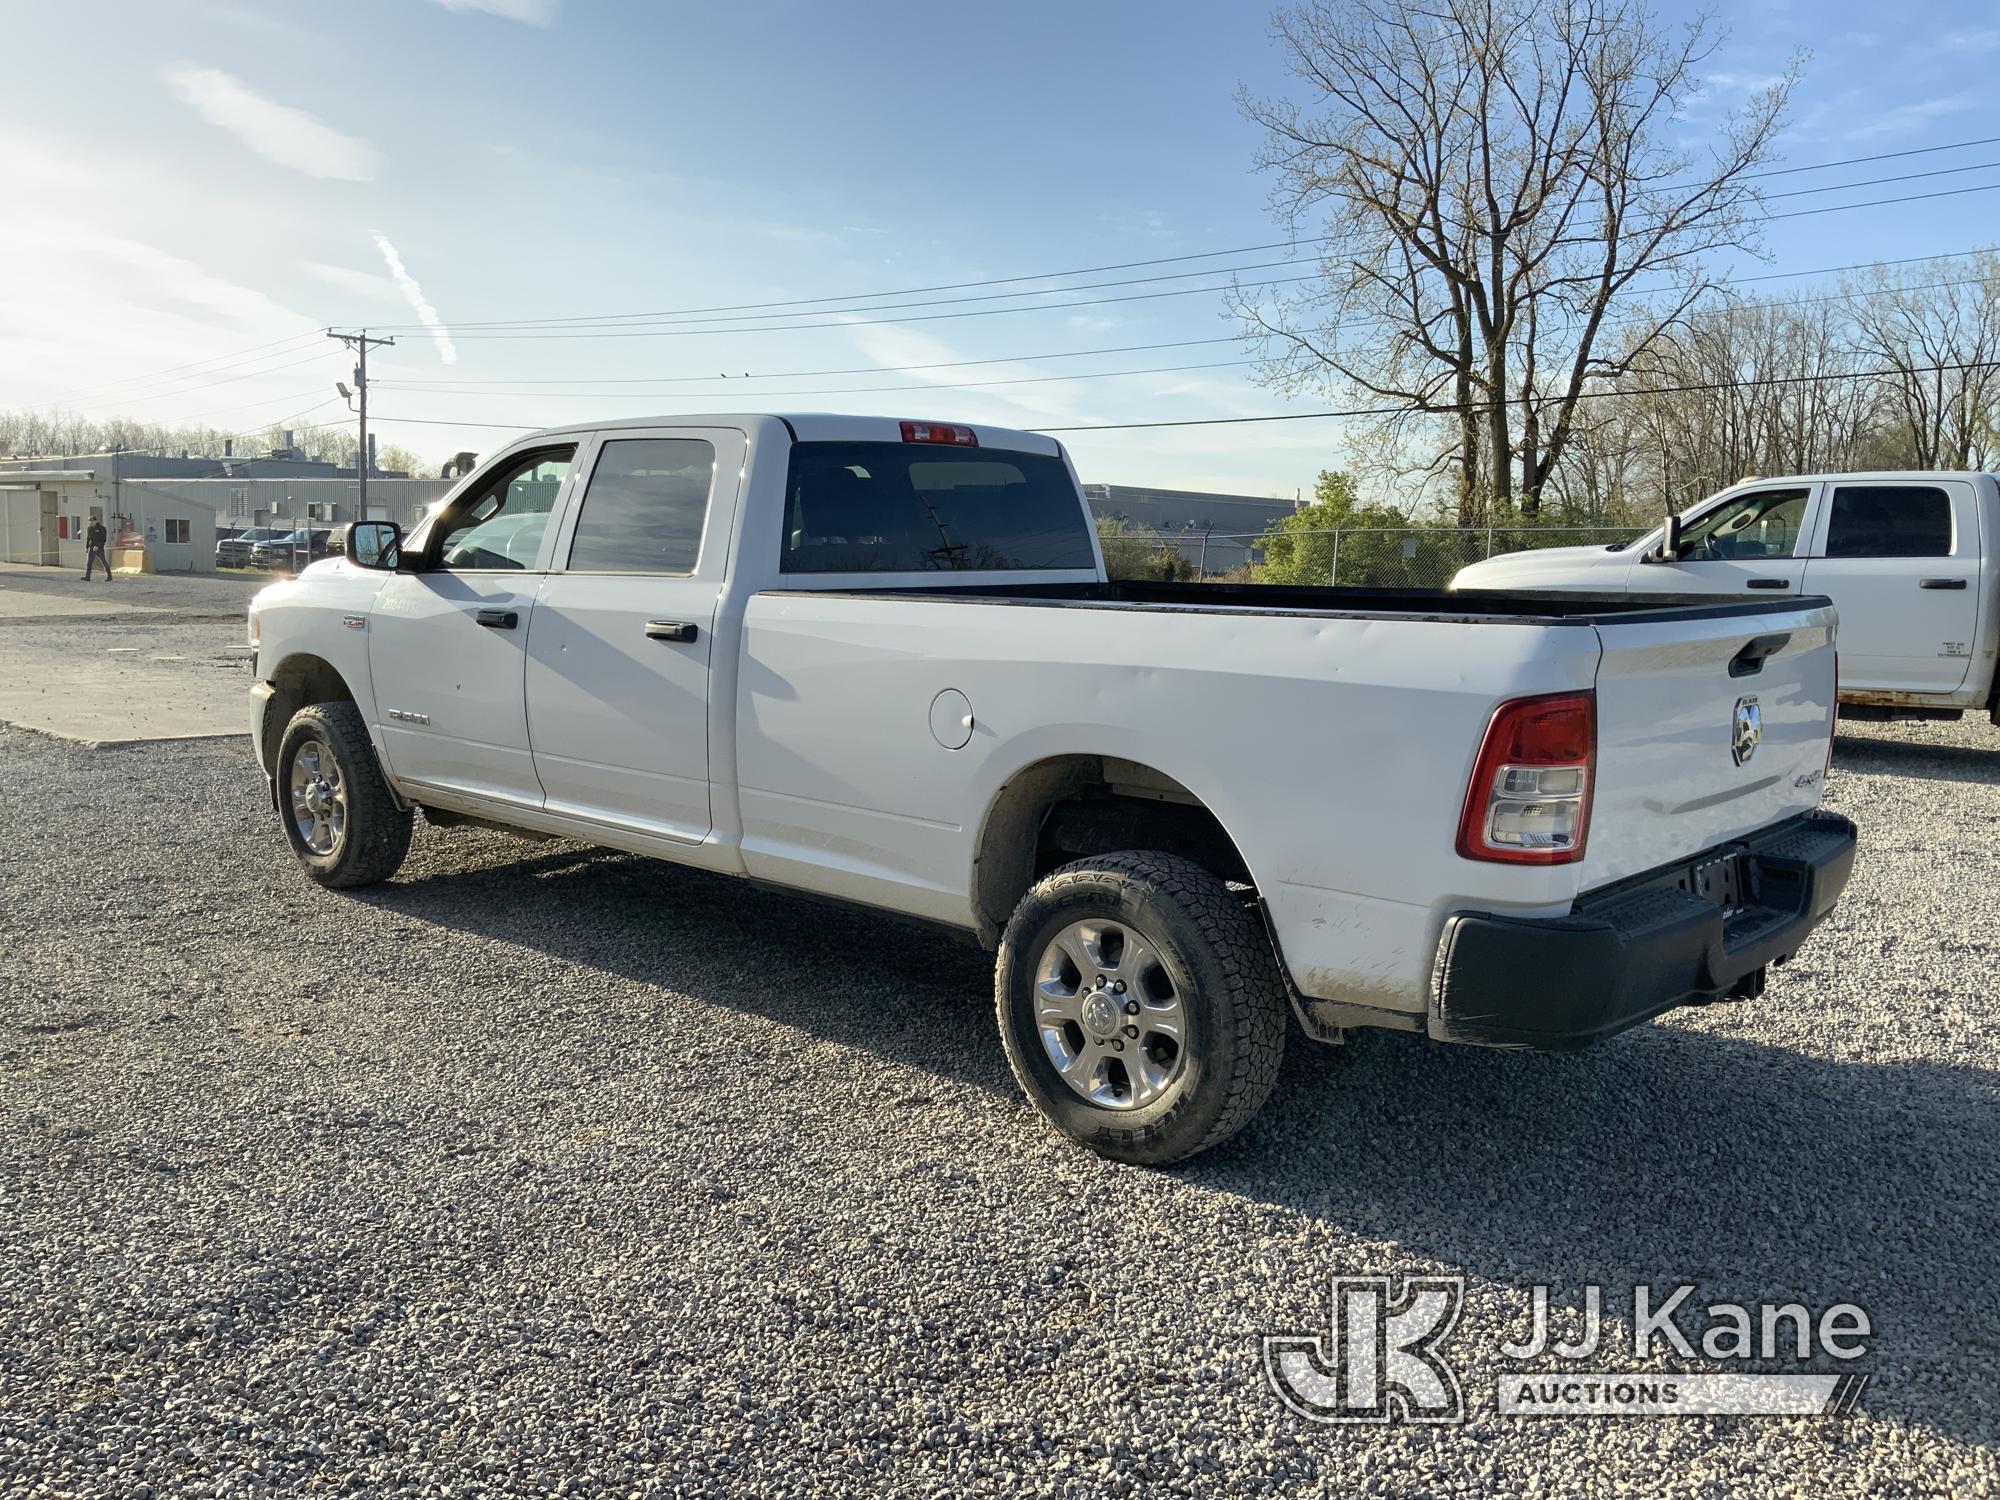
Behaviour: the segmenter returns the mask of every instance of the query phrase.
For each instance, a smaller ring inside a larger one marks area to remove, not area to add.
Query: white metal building
[[[214,517],[205,504],[169,494],[151,492],[147,486],[98,476],[91,468],[0,472],[0,554],[6,561],[83,568],[86,559],[85,534],[92,519],[104,522],[113,548],[143,542],[156,572],[213,572],[215,564]]]

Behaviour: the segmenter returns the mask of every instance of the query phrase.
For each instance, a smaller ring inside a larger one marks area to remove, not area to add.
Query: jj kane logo
[[[1755,1363],[1766,1368],[1691,1371],[1579,1369],[1609,1351],[1601,1287],[1588,1285],[1568,1339],[1557,1332],[1546,1285],[1531,1288],[1531,1320],[1524,1339],[1496,1343],[1493,1351],[1508,1365],[1533,1363],[1540,1367],[1501,1372],[1494,1402],[1501,1416],[1713,1415],[1846,1415],[1854,1410],[1869,1377],[1849,1371],[1770,1371],[1771,1363],[1857,1360],[1873,1331],[1867,1312],[1852,1303],[1835,1303],[1816,1315],[1800,1303],[1691,1305],[1697,1289],[1684,1283],[1663,1292],[1643,1283],[1632,1290],[1630,1356],[1644,1362],[1660,1354],[1680,1360]],[[1363,1275],[1333,1277],[1327,1332],[1265,1336],[1261,1344],[1266,1377],[1284,1405],[1311,1421],[1332,1423],[1462,1423],[1467,1411],[1458,1371],[1445,1355],[1460,1320],[1464,1278]]]

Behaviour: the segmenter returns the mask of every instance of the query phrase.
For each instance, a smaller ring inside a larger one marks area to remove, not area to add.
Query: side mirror
[[[1647,555],[1643,560],[1652,563],[1666,563],[1678,561],[1681,555],[1681,520],[1678,514],[1670,514],[1667,518],[1661,543],[1655,551]]]
[[[379,571],[397,571],[401,561],[401,531],[398,523],[382,521],[363,521],[350,524],[346,529],[343,548],[349,561],[362,568]]]

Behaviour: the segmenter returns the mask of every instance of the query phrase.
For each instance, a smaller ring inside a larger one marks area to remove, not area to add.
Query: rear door
[[[1974,484],[1967,480],[1885,481],[1833,482],[1805,579],[1808,591],[1828,595],[1838,607],[1841,680],[1846,690],[1949,694],[1963,686],[1968,672],[1980,601],[1980,545]]]
[[[1629,592],[1690,593],[1742,596],[1800,594],[1805,572],[1805,539],[1811,534],[1814,504],[1821,486],[1814,484],[1787,484],[1745,491],[1720,503],[1682,529],[1680,560],[1656,563],[1635,562],[1626,578]]]
[[[548,810],[670,839],[698,842],[710,833],[708,724],[716,610],[728,567],[728,546],[746,450],[744,433],[723,429],[670,428],[653,430],[621,429],[600,434],[585,456],[584,478],[557,540],[554,567],[537,605],[527,660],[527,713],[535,763]]]
[[[1834,698],[1834,611],[1822,607],[1754,613],[1675,611],[1650,620],[1606,621],[1597,626],[1603,652],[1597,674],[1598,762],[1583,876],[1586,889],[1669,863],[1816,806],[1829,748]]]

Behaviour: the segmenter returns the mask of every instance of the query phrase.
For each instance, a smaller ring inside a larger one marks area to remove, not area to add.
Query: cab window
[[[1795,557],[1809,493],[1804,487],[1753,492],[1730,499],[1682,529],[1679,558],[1683,561],[1752,560]]]
[[[1834,489],[1826,547],[1827,557],[1943,557],[1951,555],[1953,532],[1950,498],[1944,490],[1931,486],[1901,485],[1843,485]]]
[[[1090,529],[1074,482],[1060,457],[1023,452],[876,442],[801,442],[792,449],[780,566],[785,573],[1088,569],[1095,565]]]
[[[540,450],[500,469],[445,519],[437,554],[440,566],[454,570],[521,570],[533,567],[576,448],[574,444],[555,449]]]
[[[703,439],[625,439],[605,442],[584,490],[568,562],[570,571],[689,574],[696,566],[715,468],[715,449]]]

